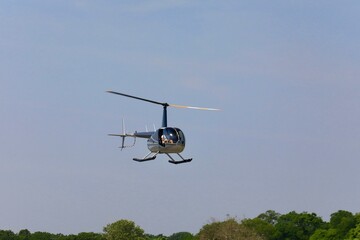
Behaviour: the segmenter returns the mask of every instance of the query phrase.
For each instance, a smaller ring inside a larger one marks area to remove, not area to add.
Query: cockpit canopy
[[[147,142],[148,147],[151,152],[164,153],[179,153],[183,151],[185,147],[185,137],[183,133],[180,129],[172,127],[163,127],[155,131],[149,139],[148,140],[148,144]]]
[[[157,130],[158,134],[157,133],[159,144],[163,145],[168,144],[177,144],[175,143],[181,144],[185,144],[185,137],[182,131],[178,128],[167,127],[165,128],[161,128]]]

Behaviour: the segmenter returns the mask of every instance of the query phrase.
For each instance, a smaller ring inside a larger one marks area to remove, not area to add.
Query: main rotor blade
[[[163,103],[147,99],[134,96],[130,95],[117,92],[113,91],[106,91],[109,93],[115,94],[127,97],[132,98],[139,100],[140,100],[152,103],[157,104],[164,106],[166,106],[166,107],[170,105],[167,103]]]
[[[181,108],[193,109],[200,110],[205,110],[214,111],[218,111],[221,109],[209,108],[200,107],[186,106],[173,104],[169,104],[170,107]]]
[[[193,109],[200,110],[218,111],[221,109],[209,108],[199,107],[187,106],[172,104],[164,103],[151,100],[134,96],[126,94],[113,91],[109,90],[108,93],[110,93],[127,97],[152,103],[164,106],[165,107],[172,106],[170,107],[181,108]]]

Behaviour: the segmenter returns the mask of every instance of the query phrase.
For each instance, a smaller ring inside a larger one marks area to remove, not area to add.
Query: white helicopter
[[[135,131],[134,133],[125,133],[125,129],[122,134],[109,134],[109,136],[117,136],[122,138],[122,145],[119,147],[122,149],[134,146],[137,138],[143,138],[147,139],[147,146],[150,151],[147,155],[142,158],[133,158],[133,160],[139,162],[143,162],[147,161],[154,160],[158,154],[166,154],[170,158],[169,162],[175,164],[191,162],[193,158],[185,159],[179,154],[184,150],[185,146],[185,137],[183,131],[178,128],[174,127],[167,127],[167,107],[184,108],[202,110],[218,111],[220,109],[211,108],[207,108],[186,106],[164,103],[125,94],[113,91],[106,91],[110,93],[123,96],[156,104],[163,106],[163,110],[162,127],[154,131],[139,132]],[[134,143],[130,146],[125,146],[125,137],[130,137],[134,138]],[[169,154],[177,154],[181,160],[176,160]],[[123,130],[124,128],[124,121],[123,123]]]

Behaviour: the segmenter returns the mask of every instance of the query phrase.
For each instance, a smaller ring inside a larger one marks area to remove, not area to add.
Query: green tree
[[[270,223],[269,222],[259,218],[260,217],[257,217],[253,219],[244,219],[242,222],[242,224],[250,229],[254,230],[257,233],[262,237],[267,240],[270,240],[275,239],[275,235],[276,231],[275,226]]]
[[[335,229],[319,229],[314,232],[314,233],[310,238],[310,240],[339,240],[337,233]]]
[[[344,238],[350,230],[356,226],[356,219],[354,215],[350,212],[342,210],[340,210],[330,215],[331,216],[330,221],[330,228],[336,230],[338,238],[340,239],[344,239]]]
[[[167,240],[168,238],[162,234],[156,235],[149,234],[145,234],[146,239],[149,240]]]
[[[177,232],[179,233],[175,233],[168,237],[167,240],[193,240],[194,238],[194,237],[191,233],[187,232]]]
[[[258,218],[264,221],[270,223],[268,224],[275,225],[278,221],[278,220],[281,215],[281,214],[276,212],[272,210],[269,210],[264,213],[260,214],[257,218]]]
[[[263,240],[263,238],[253,230],[240,223],[233,218],[230,218],[222,222],[214,222],[206,225],[202,228],[198,234],[198,240],[227,240],[229,239],[234,240]]]
[[[355,227],[357,222],[357,217],[355,216],[350,212],[342,210],[340,210],[330,215],[331,216],[330,221],[326,229],[320,229],[315,232],[311,237],[310,239],[313,240],[335,240],[344,239],[351,234],[348,232]]]
[[[102,235],[104,234],[89,232],[83,232],[79,233],[79,234],[75,236],[75,240],[105,240],[104,236]]]
[[[346,240],[360,240],[360,222],[357,226],[356,224],[356,227],[352,229],[348,232]]]
[[[29,240],[31,235],[31,232],[27,229],[23,229],[19,231],[18,236],[20,240]]]
[[[304,212],[299,214],[293,211],[289,213],[280,216],[275,226],[276,230],[276,239],[281,240],[308,240],[314,233],[317,229],[322,228],[325,224],[321,218],[314,213],[308,213]]]
[[[10,230],[0,230],[0,240],[16,240],[17,238],[16,234],[15,234]]]
[[[30,237],[30,240],[50,240],[57,239],[56,235],[46,232],[42,232],[38,231],[39,232],[32,233]]]
[[[360,224],[360,213],[356,213],[354,216],[356,223],[356,224]]]
[[[106,240],[146,240],[145,233],[144,235],[144,230],[142,229],[138,226],[136,226],[134,222],[127,220],[120,220],[116,222],[115,222],[104,227],[105,237]]]
[[[76,240],[76,239],[78,235],[72,235],[74,234],[67,235],[61,234],[57,234],[55,235],[54,235],[50,238],[53,240]]]

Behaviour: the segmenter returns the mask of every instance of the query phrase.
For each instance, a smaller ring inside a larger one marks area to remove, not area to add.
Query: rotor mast
[[[163,116],[162,123],[162,127],[167,127],[167,109],[168,105],[163,105]]]

